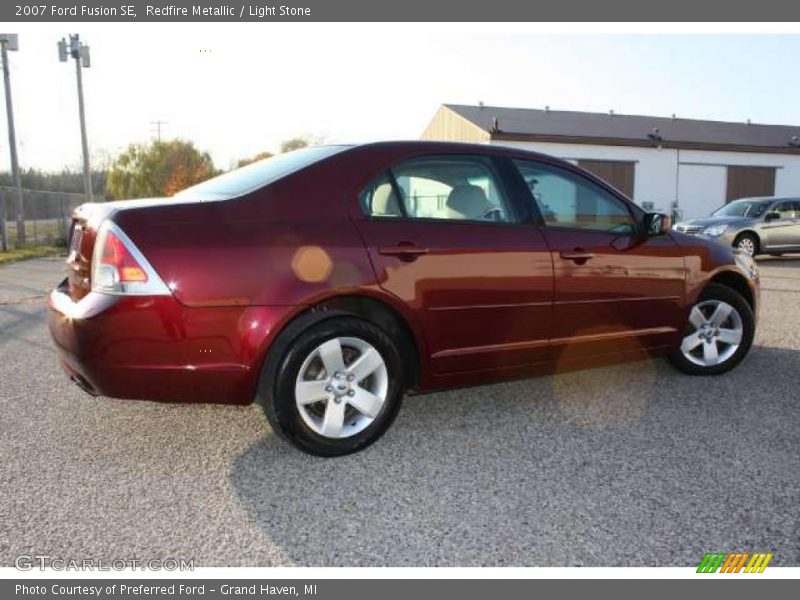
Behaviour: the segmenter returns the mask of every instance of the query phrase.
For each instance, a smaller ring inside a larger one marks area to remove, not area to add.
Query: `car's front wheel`
[[[754,258],[759,252],[759,241],[753,234],[747,233],[741,233],[734,241],[734,246],[748,255]]]
[[[726,286],[713,283],[707,286],[691,310],[681,343],[670,356],[670,360],[680,370],[691,375],[711,375],[724,373],[734,368],[747,354],[752,344],[755,327],[753,311],[747,301],[736,291]]]
[[[403,365],[396,345],[382,329],[362,319],[351,317],[335,317],[315,324],[291,341],[276,370],[274,380],[265,382],[265,393],[261,401],[268,419],[274,430],[302,451],[321,456],[336,456],[355,452],[373,443],[384,433],[396,416],[402,397]]]

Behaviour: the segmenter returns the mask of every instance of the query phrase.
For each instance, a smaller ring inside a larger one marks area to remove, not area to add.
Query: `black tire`
[[[267,360],[262,371],[258,399],[263,408],[268,421],[275,432],[300,450],[313,455],[328,457],[345,455],[364,449],[382,436],[394,420],[401,405],[404,377],[402,360],[396,344],[383,329],[361,318],[350,316],[334,316],[311,324],[300,331],[289,330],[276,343],[272,350],[277,353]],[[332,338],[350,337],[361,339],[373,346],[380,354],[385,364],[388,375],[388,388],[383,406],[372,422],[363,430],[349,437],[333,438],[323,436],[311,429],[302,417],[295,401],[295,384],[300,370],[307,357],[323,343]]]
[[[754,257],[760,253],[760,242],[757,236],[751,233],[746,232],[738,235],[733,242],[733,246],[736,248],[740,248],[742,243],[747,240],[752,243],[753,251],[751,256]]]
[[[742,295],[733,289],[717,283],[710,283],[699,296],[697,303],[709,300],[719,300],[733,306],[741,318],[742,322],[742,338],[738,348],[727,360],[712,366],[699,365],[689,360],[683,355],[680,345],[669,355],[669,360],[678,370],[690,375],[718,375],[729,371],[737,366],[748,353],[752,345],[755,332],[755,321],[752,308]],[[684,335],[692,334],[692,327],[688,322]]]

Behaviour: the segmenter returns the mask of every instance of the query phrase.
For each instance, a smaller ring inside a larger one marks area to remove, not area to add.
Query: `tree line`
[[[214,165],[209,153],[198,149],[191,141],[178,139],[131,144],[105,169],[92,171],[93,193],[97,199],[104,198],[110,200],[149,197],[170,196],[185,188],[224,172]],[[76,193],[84,193],[83,172],[66,169],[59,172],[47,172],[37,169],[25,169],[20,172],[23,189]],[[279,152],[284,153],[321,142],[321,138],[310,136],[301,136],[282,141]],[[235,169],[272,156],[271,152],[263,151],[251,157],[238,159]],[[13,180],[9,172],[0,172],[0,186],[13,186]]]
[[[72,193],[84,193],[84,181],[82,171],[73,171],[69,169],[64,169],[59,172],[48,172],[33,168],[20,170],[21,186],[26,189]],[[92,170],[92,183],[93,193],[100,197],[105,196],[107,171],[103,169]],[[0,172],[0,186],[13,186],[13,179],[10,172]]]

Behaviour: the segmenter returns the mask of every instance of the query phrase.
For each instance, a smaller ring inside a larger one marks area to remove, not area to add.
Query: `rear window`
[[[227,199],[237,197],[256,190],[274,182],[288,175],[345,150],[350,146],[334,145],[305,148],[268,158],[228,172],[181,191],[175,196],[180,197],[189,196],[196,199],[210,201]]]

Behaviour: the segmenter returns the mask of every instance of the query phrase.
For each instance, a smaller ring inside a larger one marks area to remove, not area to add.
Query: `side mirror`
[[[672,225],[672,220],[670,216],[662,213],[651,212],[645,214],[642,228],[644,235],[648,237],[666,234],[670,229]]]
[[[779,213],[775,211],[770,211],[772,212],[768,212],[765,216],[765,221],[769,222],[775,220],[780,219],[780,213]]]

